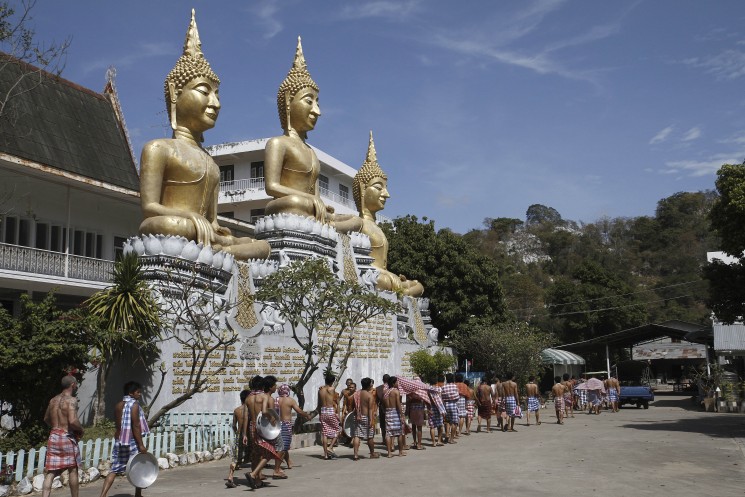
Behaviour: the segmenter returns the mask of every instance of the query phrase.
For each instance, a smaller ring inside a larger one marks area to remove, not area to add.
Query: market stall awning
[[[568,351],[549,348],[541,351],[541,357],[544,364],[551,365],[585,365],[585,360],[580,356]]]

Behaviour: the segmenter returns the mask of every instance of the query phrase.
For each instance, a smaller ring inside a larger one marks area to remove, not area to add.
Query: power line
[[[606,299],[622,297],[646,293],[682,286],[700,283],[704,283],[704,280],[695,280],[687,282],[673,284],[661,287],[658,287],[640,291],[622,294],[618,294],[590,299],[563,303],[549,304],[545,306],[545,309],[556,307],[563,306],[593,302]],[[514,309],[509,312],[516,312],[535,309],[532,306],[531,308]]]
[[[684,298],[694,297],[693,295],[689,294],[674,297],[656,300],[635,303],[616,306],[604,308],[587,310],[566,312],[564,313],[553,314],[552,317],[557,317],[581,314],[587,314],[600,312],[619,309],[629,307],[639,307]],[[547,308],[526,308],[525,310],[533,310],[542,311],[548,314],[550,314]]]

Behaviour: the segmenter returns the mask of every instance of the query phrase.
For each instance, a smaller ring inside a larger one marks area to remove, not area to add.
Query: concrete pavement
[[[338,447],[339,460],[324,461],[320,446],[292,451],[293,462],[299,466],[288,472],[289,480],[271,481],[271,487],[255,490],[243,485],[231,490],[224,486],[229,460],[219,461],[162,471],[157,482],[144,492],[144,496],[238,496],[249,492],[272,496],[465,496],[566,496],[595,493],[607,496],[658,496],[745,495],[745,416],[737,414],[704,413],[692,407],[687,396],[670,395],[658,397],[648,410],[626,408],[617,413],[603,412],[600,416],[581,414],[566,420],[564,425],[556,425],[551,403],[541,411],[543,425],[526,427],[523,420],[518,420],[517,433],[475,433],[460,438],[457,444],[432,448],[425,434],[425,451],[410,450],[404,458],[351,461],[351,449]],[[119,478],[108,496],[123,497],[134,493],[125,478]],[[100,481],[82,488],[80,497],[98,497],[101,487]],[[236,483],[245,484],[244,471],[237,473]],[[65,488],[52,492],[54,497],[70,494]],[[368,452],[363,445],[360,454]]]

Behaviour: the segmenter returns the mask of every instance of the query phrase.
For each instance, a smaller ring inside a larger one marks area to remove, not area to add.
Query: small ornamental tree
[[[530,375],[537,375],[544,369],[540,354],[542,350],[552,346],[556,342],[553,335],[529,326],[527,323],[511,321],[499,324],[495,324],[474,319],[465,324],[453,340],[453,344],[458,350],[462,354],[473,359],[476,368],[501,372],[513,372],[521,386]]]
[[[211,386],[220,382],[220,375],[226,370],[230,360],[229,351],[239,339],[237,332],[226,327],[223,319],[239,302],[230,303],[201,282],[195,271],[189,275],[168,273],[167,284],[169,296],[163,299],[161,320],[163,324],[162,329],[162,339],[177,342],[190,356],[187,367],[189,372],[182,387],[181,394],[159,408],[154,414],[150,413],[150,408],[158,398],[168,371],[162,364],[160,368],[161,376],[160,385],[145,410],[149,414],[148,423],[151,427],[158,425],[161,418],[170,410],[181,405],[196,395],[205,391]]]
[[[410,359],[411,370],[423,381],[429,383],[436,381],[437,376],[444,373],[452,370],[455,365],[455,359],[452,355],[440,350],[431,355],[427,349],[421,349],[411,354]]]
[[[276,309],[286,320],[293,338],[304,353],[304,365],[298,381],[292,386],[302,409],[305,404],[304,388],[316,371],[323,366],[325,370],[337,372],[337,380],[346,369],[349,358],[353,350],[356,327],[378,315],[396,312],[399,308],[398,302],[389,300],[358,285],[342,281],[331,272],[327,260],[320,258],[309,258],[294,262],[265,278],[256,294],[256,299]]]
[[[104,417],[105,405],[105,390],[108,377],[115,362],[121,359],[126,351],[134,351],[144,365],[151,363],[158,354],[157,340],[160,336],[160,310],[149,287],[143,277],[138,257],[135,253],[129,253],[115,262],[113,272],[113,284],[107,288],[98,292],[85,302],[85,306],[90,313],[100,318],[102,329],[94,343],[93,362],[98,366],[96,396],[93,422],[95,426]]]

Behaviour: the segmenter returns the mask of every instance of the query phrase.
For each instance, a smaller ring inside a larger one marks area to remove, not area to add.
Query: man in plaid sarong
[[[274,440],[267,440],[263,438],[256,428],[256,420],[260,412],[264,416],[268,415],[270,409],[274,407],[272,395],[276,390],[276,377],[269,375],[263,378],[264,387],[263,392],[248,397],[246,402],[249,408],[250,429],[253,439],[253,450],[259,453],[259,461],[255,468],[252,464],[252,471],[245,474],[251,487],[255,489],[263,486],[262,479],[262,469],[270,462],[273,458],[275,462],[272,479],[287,479],[287,475],[279,468],[283,457],[281,435]],[[275,422],[280,423],[279,418]]]
[[[514,373],[506,373],[505,376],[507,381],[502,382],[502,386],[504,393],[505,402],[508,419],[504,424],[503,431],[507,431],[507,429],[512,432],[516,431],[514,428],[514,423],[516,415],[516,407],[519,405],[520,401],[517,384],[514,381]]]
[[[290,395],[291,389],[289,385],[283,384],[277,389],[278,397],[275,402],[277,410],[280,414],[281,426],[281,437],[284,449],[284,459],[287,465],[288,469],[292,469],[289,452],[291,447],[293,432],[292,412],[295,411],[298,415],[307,419],[311,417],[309,414],[301,410],[298,404]]]
[[[433,390],[430,394],[431,402],[428,408],[428,425],[430,429],[430,433],[433,447],[443,446],[442,440],[443,434],[443,428],[444,424],[443,420],[444,404],[441,398],[441,388],[432,383],[434,392]],[[437,440],[435,437],[435,428],[437,431]]]
[[[325,385],[319,389],[318,396],[318,408],[322,430],[322,441],[325,460],[334,459],[338,457],[332,449],[340,432],[340,422],[338,410],[338,402],[335,401],[335,390],[333,386],[336,376],[329,374],[325,376]]]
[[[239,395],[241,404],[235,408],[233,414],[232,427],[234,434],[234,440],[232,450],[232,454],[228,477],[226,483],[226,487],[233,488],[237,486],[233,480],[235,469],[239,468],[244,459],[247,452],[249,452],[248,448],[244,442],[241,434],[245,432],[244,425],[248,424],[248,408],[245,404],[246,398],[250,392],[244,389]]]
[[[361,379],[361,390],[355,391],[352,397],[355,405],[355,425],[352,433],[354,454],[353,458],[354,462],[359,460],[359,451],[360,441],[364,440],[367,442],[371,459],[379,458],[379,454],[375,452],[374,441],[375,428],[374,423],[374,418],[377,405],[373,387],[373,380],[368,377]]]
[[[491,421],[493,405],[492,390],[489,383],[488,378],[483,376],[477,390],[478,406],[478,421],[477,432],[481,432],[481,425],[482,419],[486,420],[486,431],[491,433]]]
[[[69,483],[72,497],[78,496],[79,484],[78,469],[81,465],[80,454],[77,441],[83,434],[83,429],[79,422],[77,412],[77,401],[74,396],[78,386],[77,379],[73,376],[69,375],[62,378],[62,392],[50,400],[44,419],[51,428],[51,432],[48,440],[45,464],[45,476],[42,491],[43,497],[49,497],[53,480],[65,470],[69,470]]]
[[[386,392],[384,403],[386,410],[386,434],[387,458],[393,457],[393,444],[394,438],[398,438],[399,450],[399,456],[407,456],[404,451],[405,439],[402,420],[403,416],[401,402],[401,397],[397,385],[397,378],[394,376],[389,376],[388,383],[389,388]]]
[[[527,396],[527,425],[530,426],[530,416],[531,412],[535,412],[536,424],[541,425],[540,416],[540,409],[541,399],[538,385],[535,382],[535,376],[531,375],[528,382],[525,387]]]
[[[446,375],[447,382],[442,388],[441,396],[446,410],[446,426],[445,431],[448,438],[448,443],[456,443],[455,440],[457,433],[459,420],[458,401],[459,396],[458,389],[454,381],[454,376],[451,372]]]
[[[144,413],[139,404],[139,400],[142,395],[142,385],[135,381],[129,381],[124,386],[123,391],[124,395],[123,400],[116,404],[115,409],[116,424],[115,441],[112,449],[110,473],[104,481],[100,497],[105,497],[110,489],[116,476],[125,474],[128,460],[139,452],[147,452],[142,436],[149,434],[149,430]],[[141,497],[142,489],[136,488],[134,497]]]
[[[555,376],[555,384],[552,389],[552,392],[554,399],[555,408],[557,420],[557,424],[563,424],[564,412],[564,393],[566,388],[561,381],[561,376]]]

